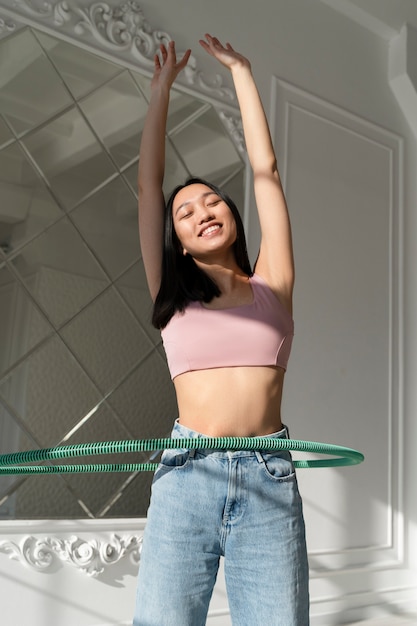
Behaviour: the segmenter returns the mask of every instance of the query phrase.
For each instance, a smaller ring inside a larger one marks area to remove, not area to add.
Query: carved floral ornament
[[[38,538],[31,536],[24,537],[19,543],[8,541],[0,541],[0,552],[21,563],[39,572],[50,572],[60,565],[67,563],[91,577],[96,577],[103,573],[108,567],[117,564],[123,557],[129,557],[131,562],[135,565],[139,565],[142,536],[132,535],[122,537],[113,533],[108,540],[101,541],[97,539],[88,540],[73,536],[68,539],[53,537]]]
[[[12,21],[10,20],[4,19],[0,16],[0,35],[7,33],[13,32],[16,28],[16,24]]]

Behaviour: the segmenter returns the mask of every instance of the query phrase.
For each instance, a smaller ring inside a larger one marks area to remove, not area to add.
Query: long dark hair
[[[164,237],[161,284],[153,309],[152,324],[157,328],[161,329],[165,327],[176,312],[183,311],[191,301],[209,302],[221,293],[218,286],[195,262],[189,254],[184,255],[182,246],[176,234],[173,221],[172,208],[175,197],[180,190],[192,184],[204,184],[215,192],[229,207],[235,220],[237,235],[233,246],[233,250],[237,264],[247,275],[252,276],[252,271],[247,251],[243,223],[236,205],[226,193],[215,185],[202,179],[194,177],[189,179],[182,185],[178,185],[172,192],[166,204],[165,212]]]

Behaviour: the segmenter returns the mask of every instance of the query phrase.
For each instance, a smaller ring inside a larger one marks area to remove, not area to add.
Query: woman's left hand
[[[230,70],[235,67],[246,67],[250,68],[250,63],[248,59],[241,54],[235,51],[229,43],[224,46],[216,37],[206,34],[205,36],[206,40],[200,40],[199,43],[209,54],[215,58],[222,64]]]

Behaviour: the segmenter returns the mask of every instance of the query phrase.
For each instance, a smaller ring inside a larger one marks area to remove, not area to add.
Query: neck
[[[246,281],[248,277],[246,273],[239,267],[233,256],[233,262],[228,265],[210,262],[210,263],[201,262],[196,260],[197,265],[217,284],[222,294],[231,293],[242,284],[242,281]]]

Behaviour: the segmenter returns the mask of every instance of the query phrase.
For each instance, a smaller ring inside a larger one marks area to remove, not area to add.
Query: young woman
[[[247,256],[242,224],[234,203],[220,190],[207,181],[192,179],[174,190],[166,206],[163,194],[165,132],[170,90],[174,80],[187,63],[190,51],[177,61],[174,43],[161,47],[161,60],[156,56],[150,103],[141,142],[139,168],[139,224],[142,255],[154,307],[153,324],[160,328],[177,397],[179,415],[172,432],[172,438],[239,436],[289,437],[280,412],[283,382],[293,334],[292,305],[294,270],[289,218],[267,121],[248,60],[227,44],[223,46],[217,38],[207,35],[199,42],[205,51],[230,70],[238,98],[248,155],[253,172],[254,188],[262,235],[260,249],[253,275]],[[224,555],[226,585],[232,622],[238,626],[308,626],[308,573],[302,505],[290,453],[284,452],[185,450],[166,450],[154,478],[139,570],[135,626],[199,626],[205,624],[220,557]]]

